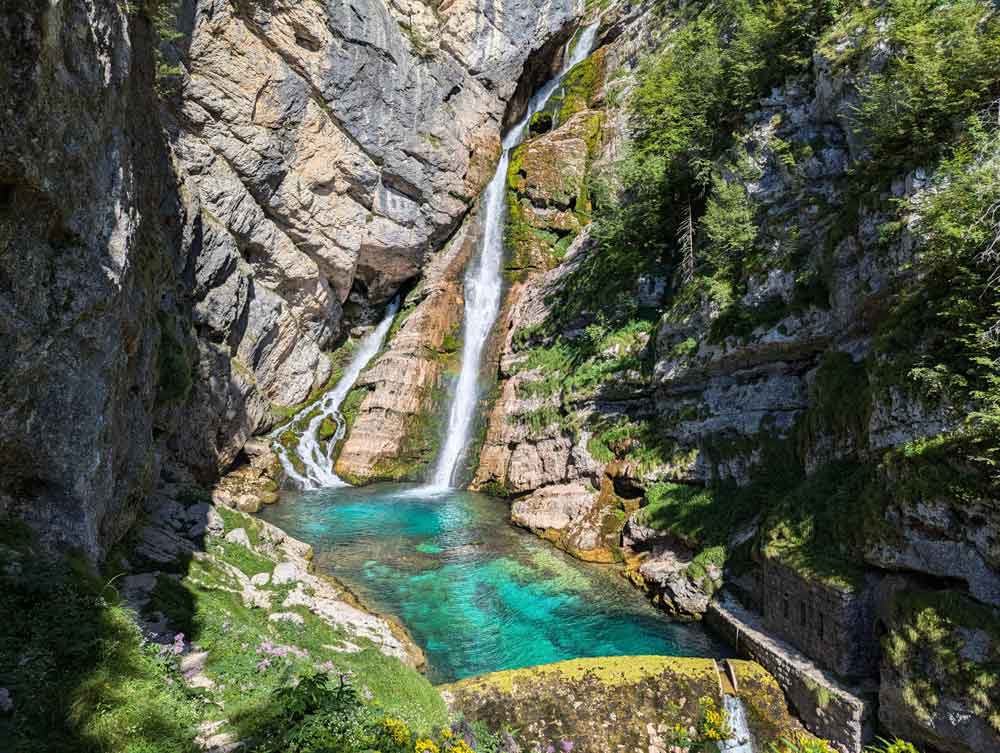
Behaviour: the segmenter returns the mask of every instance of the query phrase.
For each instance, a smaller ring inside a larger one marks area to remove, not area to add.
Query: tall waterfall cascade
[[[485,190],[481,206],[482,237],[478,256],[467,270],[464,282],[465,307],[464,338],[460,373],[450,411],[445,442],[428,489],[438,491],[450,488],[458,465],[469,444],[479,398],[479,379],[483,352],[499,313],[502,288],[502,261],[504,253],[504,225],[506,214],[506,181],[511,151],[520,144],[532,117],[544,108],[572,68],[587,58],[592,50],[599,24],[595,23],[581,30],[566,56],[560,73],[541,87],[532,98],[522,119],[507,133],[502,144],[502,154],[493,177]]]
[[[723,697],[723,705],[730,730],[731,737],[719,742],[720,753],[754,753],[752,742],[745,709],[740,699],[728,694]]]
[[[271,437],[276,452],[288,477],[304,490],[350,486],[335,473],[333,451],[346,430],[346,423],[339,410],[344,400],[369,362],[381,349],[400,304],[397,297],[389,305],[383,318],[375,328],[362,339],[336,386],[324,395],[318,404],[309,405],[291,419],[272,432]],[[286,448],[276,440],[289,428],[299,422],[318,408],[298,440],[296,452],[304,467],[302,472],[296,469]],[[319,436],[320,428],[326,419],[334,420],[338,427],[324,449]]]

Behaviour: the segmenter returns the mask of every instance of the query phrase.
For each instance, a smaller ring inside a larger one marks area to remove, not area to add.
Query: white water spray
[[[737,697],[730,695],[725,695],[722,700],[731,734],[730,738],[719,742],[718,746],[721,753],[754,753],[750,732],[744,707],[742,703]]]
[[[346,429],[344,418],[339,412],[340,407],[362,371],[381,348],[399,306],[398,297],[390,303],[383,318],[376,328],[362,339],[336,386],[322,397],[318,404],[310,405],[271,434],[272,440],[277,440],[284,431],[318,408],[318,412],[309,422],[299,439],[296,452],[304,467],[304,473],[300,473],[293,464],[285,447],[274,441],[274,447],[288,476],[303,489],[308,490],[329,487],[344,487],[349,485],[335,474],[333,451]],[[328,417],[337,423],[336,433],[330,437],[324,450],[319,438],[320,427]]]
[[[440,491],[450,487],[457,466],[469,443],[471,430],[479,398],[478,380],[483,350],[499,312],[502,286],[501,268],[504,249],[504,229],[507,174],[511,150],[519,144],[533,115],[542,110],[572,68],[587,58],[592,50],[598,27],[596,23],[583,29],[565,60],[560,73],[537,91],[529,103],[525,115],[508,133],[503,140],[503,152],[495,173],[485,191],[481,206],[483,232],[478,259],[468,269],[464,282],[465,304],[464,340],[460,375],[451,407],[446,438],[434,475],[426,491]]]

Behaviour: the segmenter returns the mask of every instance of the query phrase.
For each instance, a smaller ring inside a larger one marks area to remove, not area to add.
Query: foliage
[[[96,578],[85,563],[74,558],[49,563],[22,541],[17,549],[0,546],[7,568],[0,576],[0,610],[5,615],[0,631],[0,686],[8,690],[13,704],[12,714],[0,713],[0,739],[11,741],[17,750],[26,753],[60,750],[136,753],[188,753],[192,748],[199,711],[196,699],[185,690],[172,661],[158,647],[145,642],[129,610],[119,602],[115,590]],[[23,568],[10,564],[24,562]]]
[[[834,753],[834,749],[830,743],[825,740],[814,737],[805,733],[804,733],[780,740],[770,745],[770,753]]]
[[[754,214],[746,190],[741,182],[724,180],[716,174],[713,178],[713,189],[702,221],[709,245],[709,260],[716,269],[729,269],[740,262],[742,256],[748,252],[756,239],[757,229],[754,219]]]
[[[895,169],[939,156],[942,150],[964,126],[965,118],[997,95],[997,83],[1000,79],[1000,17],[994,7],[981,0],[888,0],[885,9],[889,22],[884,37],[889,60],[879,71],[868,76],[861,86],[861,102],[857,110],[857,122],[867,138],[874,159],[872,163],[882,170]]]
[[[960,698],[975,713],[987,720],[996,730],[1000,731],[1000,677],[997,670],[1000,665],[1000,620],[993,611],[961,594],[951,591],[907,591],[898,596],[892,605],[890,631],[882,640],[886,661],[900,677],[903,700],[919,718],[929,724],[944,695]],[[965,650],[970,631],[981,630],[987,634],[991,647],[988,655],[979,660]]]
[[[733,144],[742,119],[771,88],[808,70],[815,42],[845,8],[854,4],[849,0],[776,0],[712,0],[692,6],[693,17],[671,34],[668,46],[645,62],[639,73],[639,82],[627,105],[634,136],[629,154],[618,164],[615,179],[595,187],[597,211],[594,233],[605,255],[627,269],[638,269],[650,264],[665,263],[677,268],[685,251],[700,258],[701,274],[735,279],[741,277],[744,257],[757,239],[755,211],[739,181],[740,175],[721,176],[714,165]],[[684,226],[697,231],[679,234],[676,229]]]
[[[770,753],[834,753],[834,748],[828,741],[814,737],[805,733],[780,740],[770,745]],[[920,753],[913,744],[897,738],[891,741],[885,740],[880,738],[878,742],[865,748],[865,753]]]
[[[481,727],[477,730],[465,724],[459,735],[459,727],[441,726],[435,733],[414,731],[406,721],[383,713],[380,709],[364,701],[346,676],[341,675],[335,679],[323,672],[307,675],[274,691],[267,707],[267,719],[259,737],[263,744],[257,749],[263,753],[387,753],[493,753],[498,736]]]

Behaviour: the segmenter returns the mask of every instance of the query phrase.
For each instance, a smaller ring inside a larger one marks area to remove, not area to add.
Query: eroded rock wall
[[[885,64],[883,46],[859,46],[858,28],[844,21],[814,51],[809,71],[760,98],[734,128],[733,145],[715,162],[716,181],[750,211],[765,265],[748,253],[741,285],[686,295],[673,258],[631,265],[628,253],[589,237],[588,216],[567,218],[568,197],[586,211],[576,188],[614,177],[613,161],[626,154],[631,124],[624,105],[644,71],[635,64],[652,50],[668,48],[684,14],[657,16],[618,5],[608,10],[595,83],[576,101],[602,117],[598,142],[580,138],[572,155],[565,154],[579,121],[555,117],[536,131],[509,175],[513,253],[511,294],[501,326],[496,395],[474,485],[512,499],[512,520],[581,558],[624,561],[627,576],[674,616],[698,619],[725,588],[756,612],[766,634],[788,641],[786,690],[815,731],[836,716],[829,733],[844,750],[858,750],[872,733],[873,700],[864,683],[880,682],[880,722],[890,731],[934,748],[967,752],[991,749],[1000,728],[994,722],[961,725],[948,720],[982,718],[981,704],[995,703],[996,604],[998,515],[996,484],[948,439],[964,435],[969,407],[943,396],[923,397],[901,364],[913,361],[894,344],[910,316],[912,348],[927,348],[920,327],[935,328],[899,304],[924,283],[916,272],[929,239],[921,233],[921,210],[943,186],[932,166],[902,169],[874,191],[857,176],[871,155],[855,120],[863,79]],[[856,714],[825,713],[808,678],[822,672],[861,687]],[[902,573],[890,596],[879,586],[893,573]],[[962,655],[945,671],[942,657],[951,650]]]
[[[4,351],[11,353],[2,379],[2,508],[33,519],[51,540],[79,544],[94,558],[123,534],[163,466],[191,472],[206,485],[240,458],[244,442],[274,425],[274,409],[299,404],[325,387],[333,371],[327,354],[351,326],[369,323],[392,297],[422,275],[427,261],[456,231],[493,169],[503,119],[520,108],[519,81],[547,75],[531,55],[563,44],[582,9],[575,0],[319,3],[196,0],[122,5],[99,0],[5,7],[0,17],[4,48],[0,193]]]
[[[171,336],[169,322],[156,316],[175,288],[183,262],[179,249],[178,200],[157,118],[150,28],[143,19],[128,16],[120,4],[98,0],[71,0],[67,2],[8,4],[0,14],[0,225],[0,451],[0,511],[23,516],[41,529],[50,545],[80,547],[91,557],[124,532],[157,473],[153,434],[157,395],[163,381],[158,363],[162,339]]]

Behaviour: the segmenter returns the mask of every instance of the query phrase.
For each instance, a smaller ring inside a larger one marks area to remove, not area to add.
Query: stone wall
[[[830,585],[814,579],[808,579],[776,561],[765,559],[761,566],[760,583],[760,600],[764,621],[770,632],[788,641],[809,656],[818,664],[842,677],[868,677],[876,673],[878,660],[878,644],[875,632],[875,598],[877,578],[854,589]]]
[[[776,678],[789,701],[810,732],[828,740],[842,753],[859,753],[874,736],[875,704],[862,690],[845,686],[792,646],[769,635],[769,630],[760,619],[731,599],[723,598],[711,603],[705,616],[705,622],[729,641],[739,653],[755,660]]]

